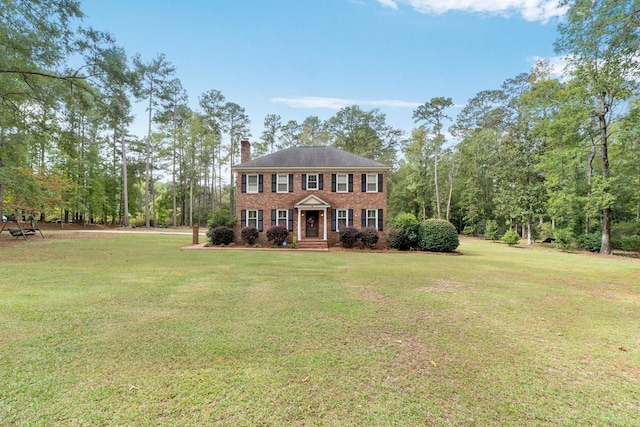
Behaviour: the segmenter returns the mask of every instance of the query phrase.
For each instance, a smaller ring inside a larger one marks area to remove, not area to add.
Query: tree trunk
[[[146,229],[150,227],[150,194],[151,154],[151,136],[152,116],[153,80],[151,80],[149,94],[149,102],[148,131],[146,143],[145,170],[145,223]]]
[[[588,191],[587,198],[590,199],[592,195],[591,190],[592,181],[593,173],[593,162],[595,158],[596,154],[596,146],[595,141],[592,141],[591,149],[588,160],[587,181],[588,187]],[[590,217],[587,212],[585,219],[585,234],[588,234],[590,231]]]
[[[436,146],[434,160],[434,187],[436,200],[437,214],[437,218],[441,220],[441,206],[439,194],[438,177],[438,155],[439,147]]]
[[[121,136],[122,165],[123,204],[123,226],[128,228],[129,224],[128,196],[128,188],[127,165],[125,135],[124,131]]]
[[[601,155],[602,161],[602,171],[605,184],[602,196],[604,200],[608,199],[609,191],[609,185],[608,181],[610,176],[608,153],[608,128],[607,117],[606,115],[609,110],[605,100],[606,94],[602,93],[601,96],[601,100],[603,111],[598,117],[600,128]],[[610,241],[611,227],[611,208],[607,206],[604,206],[601,214],[602,236],[600,252],[602,254],[610,254],[612,253]]]
[[[176,210],[177,210],[176,194],[177,190],[176,185],[176,151],[177,137],[174,141],[173,151],[172,156],[173,154],[172,163],[172,198],[173,220],[173,227],[176,228],[177,224],[177,214]]]
[[[455,176],[457,171],[455,160],[455,156],[452,156],[452,166],[449,175],[449,192],[447,201],[446,216],[447,221],[451,221],[451,207],[452,195],[454,183]]]
[[[527,219],[527,245],[530,246],[532,245],[532,216],[529,216]]]

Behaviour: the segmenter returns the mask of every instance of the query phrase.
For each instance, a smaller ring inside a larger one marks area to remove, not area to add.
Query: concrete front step
[[[298,249],[324,251],[328,251],[328,245],[327,241],[321,240],[302,240],[298,242]]]

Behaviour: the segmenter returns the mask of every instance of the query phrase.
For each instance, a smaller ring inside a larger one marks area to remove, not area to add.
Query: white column
[[[323,216],[324,220],[324,228],[323,226],[324,234],[324,238],[323,240],[327,241],[327,208],[324,208],[324,212]]]
[[[298,208],[297,220],[297,240],[300,241],[301,239],[301,210],[302,209]]]

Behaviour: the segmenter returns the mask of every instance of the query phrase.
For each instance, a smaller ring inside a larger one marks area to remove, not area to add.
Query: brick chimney
[[[241,141],[241,163],[243,163],[247,162],[251,160],[251,146],[248,138],[244,137]]]

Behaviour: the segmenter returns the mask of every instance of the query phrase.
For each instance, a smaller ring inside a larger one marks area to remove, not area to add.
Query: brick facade
[[[316,239],[326,240],[330,246],[338,243],[338,234],[341,227],[337,217],[340,212],[345,218],[346,225],[359,229],[363,228],[363,212],[366,224],[373,225],[379,230],[380,241],[378,245],[383,246],[387,243],[384,234],[387,216],[387,172],[379,170],[295,170],[291,168],[282,171],[266,170],[243,170],[240,166],[236,170],[236,234],[238,243],[241,243],[241,229],[249,224],[262,229],[259,240],[262,245],[269,245],[265,232],[280,219],[290,230],[289,242],[295,235],[299,240]],[[348,190],[340,193],[338,189]],[[278,189],[287,191],[278,193]]]

